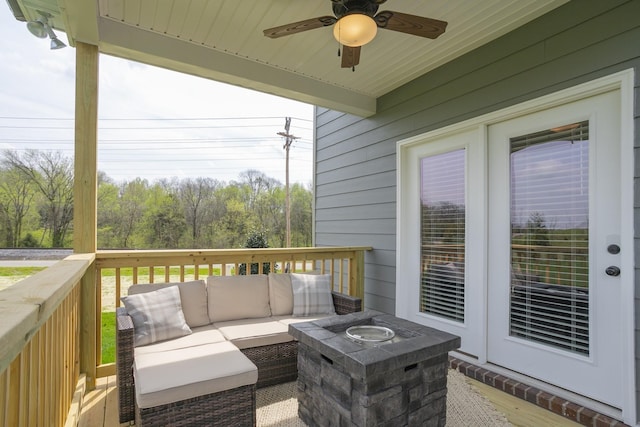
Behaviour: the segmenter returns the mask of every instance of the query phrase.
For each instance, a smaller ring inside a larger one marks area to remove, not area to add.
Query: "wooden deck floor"
[[[540,408],[530,403],[478,382],[471,379],[467,379],[471,384],[493,403],[496,409],[503,413],[514,426],[523,427],[555,426],[559,427],[580,425],[563,418],[549,411]],[[122,424],[118,423],[117,392],[115,376],[98,379],[96,389],[85,396],[83,408],[79,424],[80,427],[113,427],[128,426],[128,424]]]
[[[547,426],[562,427],[579,426],[579,424],[564,418],[552,412],[539,407],[531,403],[508,394],[502,391],[467,377],[468,382],[472,384],[475,388],[489,400],[490,400],[495,408],[506,416],[510,423],[517,427],[534,427]]]
[[[118,423],[117,391],[115,375],[110,377],[99,378],[96,383],[96,389],[86,394],[84,398],[83,407],[80,418],[79,427],[105,427],[128,426],[128,423],[122,424]]]

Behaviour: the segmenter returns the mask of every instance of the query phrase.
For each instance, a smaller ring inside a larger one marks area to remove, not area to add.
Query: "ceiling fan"
[[[377,32],[377,28],[381,28],[413,35],[434,39],[441,35],[446,30],[447,22],[430,18],[391,11],[382,11],[377,13],[379,6],[387,0],[331,0],[334,16],[325,16],[309,19],[264,30],[264,35],[271,38],[277,38],[336,24],[334,28],[334,36],[342,46],[342,57],[341,64],[342,68],[355,68],[359,63],[361,46],[373,40]]]

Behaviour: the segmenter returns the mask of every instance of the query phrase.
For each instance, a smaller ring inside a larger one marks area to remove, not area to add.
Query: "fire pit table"
[[[448,364],[448,352],[460,346],[460,337],[376,311],[366,311],[308,322],[289,325],[289,333],[298,340],[298,390],[299,416],[308,426],[350,426],[367,427],[381,425],[408,426],[444,426],[446,421],[446,387]]]

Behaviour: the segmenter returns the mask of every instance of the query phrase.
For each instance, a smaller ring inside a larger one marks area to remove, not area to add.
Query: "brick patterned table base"
[[[407,366],[393,367],[389,366],[376,372],[371,372],[364,378],[360,378],[348,372],[338,361],[334,361],[303,343],[299,343],[298,364],[298,388],[299,416],[309,426],[354,426],[363,427],[380,426],[446,426],[446,389],[448,362],[448,355],[444,353]]]

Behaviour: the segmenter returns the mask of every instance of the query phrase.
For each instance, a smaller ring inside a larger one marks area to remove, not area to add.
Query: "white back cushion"
[[[266,275],[258,275],[218,276],[208,276],[207,281],[208,307],[210,321],[215,322],[251,318],[259,318],[272,316],[269,301],[268,279]]]

